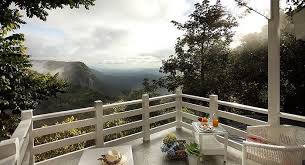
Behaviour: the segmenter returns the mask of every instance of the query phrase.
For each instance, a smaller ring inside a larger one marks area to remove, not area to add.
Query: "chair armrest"
[[[282,151],[295,150],[299,151],[300,150],[304,150],[305,152],[305,145],[290,145],[282,146],[269,144],[255,143],[256,142],[243,141],[243,147],[245,148],[249,146],[250,147],[254,147],[268,149]]]

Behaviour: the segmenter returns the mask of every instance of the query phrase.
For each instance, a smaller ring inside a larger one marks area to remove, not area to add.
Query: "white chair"
[[[301,127],[284,125],[274,127],[274,126],[265,125],[261,126],[251,126],[247,127],[247,140],[243,144],[243,153],[242,164],[245,165],[257,164],[270,165],[302,165],[302,162],[305,163],[305,129]]]

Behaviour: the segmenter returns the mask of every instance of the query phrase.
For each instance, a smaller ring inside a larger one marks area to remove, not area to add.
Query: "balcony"
[[[142,99],[118,103],[103,105],[102,101],[96,101],[94,107],[85,108],[59,112],[33,116],[32,111],[30,110],[22,112],[22,119],[11,139],[1,142],[0,146],[4,146],[8,152],[5,156],[0,157],[0,164],[6,162],[21,164],[53,165],[62,164],[66,164],[77,165],[83,151],[89,148],[100,147],[108,147],[127,144],[132,145],[133,153],[133,157],[136,165],[148,164],[165,165],[173,164],[178,165],[187,164],[187,161],[171,161],[166,159],[165,154],[160,152],[160,146],[163,138],[167,133],[172,132],[176,134],[178,138],[188,141],[192,141],[193,139],[191,131],[192,127],[190,123],[193,121],[197,121],[198,115],[209,114],[215,114],[219,117],[222,124],[229,134],[228,149],[228,160],[227,164],[241,164],[241,159],[242,141],[246,136],[245,129],[247,125],[260,125],[267,124],[266,120],[268,112],[267,109],[260,108],[229,102],[219,100],[215,94],[207,98],[184,94],[179,90],[174,94],[150,98],[146,95],[143,95]],[[47,135],[82,127],[92,127],[91,131],[75,136],[40,144],[34,144],[34,139],[40,137]],[[52,158],[40,161],[34,160],[34,156],[53,150],[82,142],[87,142],[85,148],[68,153],[58,155]],[[301,116],[284,113],[280,113],[280,118],[303,124],[305,123],[305,117]],[[132,122],[111,126],[106,126],[105,123],[124,118],[133,118]],[[79,116],[79,120],[67,123],[57,124],[53,122],[68,116]],[[223,157],[215,157],[205,158],[205,164],[222,164]],[[128,135],[117,138],[109,138],[109,135],[132,129],[135,130]],[[128,107],[126,111],[114,113],[112,110],[121,106]],[[250,115],[239,115],[244,113],[233,113],[237,112],[251,112],[257,114],[255,118]],[[53,124],[48,123],[48,126],[40,127],[46,120],[52,120]],[[216,136],[220,143],[224,141],[223,136]]]

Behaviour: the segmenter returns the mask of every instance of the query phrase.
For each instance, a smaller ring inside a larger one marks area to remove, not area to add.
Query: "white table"
[[[101,161],[100,160],[96,160],[103,154],[106,154],[107,152],[108,151],[114,149],[127,156],[127,163],[126,161],[125,165],[134,165],[133,157],[132,153],[132,149],[130,145],[126,145],[124,146],[119,146],[103,148],[98,148],[85,150],[82,155],[78,164],[79,165],[101,165]]]
[[[200,150],[203,154],[204,155],[223,155],[224,157],[224,163],[228,162],[227,161],[227,151],[228,137],[228,133],[219,123],[218,127],[213,127],[216,129],[212,132],[202,132],[199,128],[200,122],[194,122],[192,123],[193,131],[193,135],[195,139],[195,142],[199,144]],[[224,143],[219,142],[215,136],[217,136],[218,135],[223,135],[224,137]]]

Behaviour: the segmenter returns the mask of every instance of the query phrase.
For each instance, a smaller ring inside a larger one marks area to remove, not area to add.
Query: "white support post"
[[[96,126],[96,146],[97,148],[102,147],[104,146],[104,142],[103,125],[103,102],[99,100],[97,101],[95,101],[95,110]]]
[[[279,17],[279,0],[271,0],[271,19],[268,20],[268,123],[271,125],[279,125],[280,123],[280,38]]]
[[[217,104],[218,100],[218,95],[210,95],[209,98],[210,99],[209,102],[210,115],[211,119],[218,119],[218,114],[217,116],[218,108],[218,102]]]
[[[142,97],[142,105],[143,113],[142,117],[144,125],[143,123],[143,142],[147,142],[150,141],[150,126],[149,119],[150,115],[149,110],[149,95],[147,94],[143,94]]]
[[[242,165],[246,165],[247,159],[247,153],[246,146],[244,143],[242,146]]]
[[[181,87],[178,87],[175,92],[176,94],[176,120],[177,126],[176,124],[176,129],[181,129],[182,127],[181,128],[182,118],[182,112],[181,114],[182,108],[182,91]]]
[[[34,165],[34,161],[35,161],[33,153],[34,142],[33,133],[32,134],[33,130],[33,110],[25,110],[27,111],[22,111],[21,114],[21,120],[26,120],[30,119],[31,121],[31,126],[30,126],[28,131],[29,137],[29,141],[27,149],[28,150],[30,154],[29,165]]]

